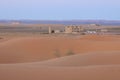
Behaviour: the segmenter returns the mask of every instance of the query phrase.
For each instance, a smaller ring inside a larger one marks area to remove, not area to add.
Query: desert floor
[[[120,80],[120,36],[118,35],[85,35],[83,36],[16,36],[0,36],[0,80]]]

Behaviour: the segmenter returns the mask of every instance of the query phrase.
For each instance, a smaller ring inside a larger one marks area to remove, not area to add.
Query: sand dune
[[[47,67],[45,66],[50,67],[82,67],[91,66],[95,66],[104,65],[102,66],[106,65],[104,66],[109,65],[120,65],[120,51],[115,51],[117,52],[97,52],[93,53],[79,54],[68,56],[63,57],[49,60],[37,62],[23,63],[18,63],[17,65],[27,65],[38,66],[42,66]],[[5,65],[9,65],[16,66],[16,63],[14,64],[2,64]]]
[[[56,59],[44,62],[44,65],[43,62],[32,63],[28,63],[10,64],[0,64],[0,76],[1,74],[0,80],[74,80],[72,79],[79,80],[113,80],[119,80],[120,78],[119,73],[120,75],[120,65],[119,61],[120,55],[119,53],[107,53],[97,54],[93,53],[90,55],[91,54],[79,55],[74,55],[66,57]],[[83,61],[80,61],[80,57],[81,58],[87,58],[85,59],[81,59]],[[62,60],[62,63],[58,62]],[[56,63],[60,64],[56,66]],[[80,65],[75,65],[78,64]],[[90,65],[93,64],[95,65]],[[113,55],[113,59],[112,57]],[[66,65],[67,63],[67,67]],[[108,55],[109,54],[111,55]]]
[[[70,37],[32,37],[12,39],[5,41],[0,42],[0,80],[119,80],[120,78],[119,73],[120,75],[120,37],[118,36],[104,36],[88,35],[90,36]],[[54,51],[58,50],[61,56],[61,58],[55,56]],[[76,54],[74,55],[69,55],[69,57],[66,53],[70,50],[74,50],[72,51]]]
[[[112,36],[111,38],[109,35],[107,41],[106,38],[101,41],[102,40],[98,38],[100,37],[94,36],[87,36],[87,40],[85,36],[78,38],[77,38],[73,37],[69,38],[61,37],[39,37],[41,38],[37,37],[20,38],[14,39],[0,43],[0,63],[10,63],[27,62],[34,62],[38,61],[51,59],[56,57],[56,55],[54,54],[56,50],[58,50],[60,55],[62,56],[66,56],[69,51],[71,50],[76,54],[81,53],[79,54],[91,52],[108,51],[119,51],[120,49],[120,37],[113,36]],[[112,37],[114,38],[111,40],[108,39],[110,38],[112,39]],[[116,41],[115,39],[116,37]],[[89,39],[91,40],[88,40]]]
[[[34,63],[34,65],[37,64],[45,66],[49,66],[64,67],[76,67],[89,66],[104,65],[120,65],[120,52],[98,52],[100,53],[96,52],[95,53],[81,54],[74,55],[60,58],[55,59],[41,62],[42,63]]]
[[[120,78],[119,73],[120,75],[120,66],[115,66],[117,65],[111,66],[100,66],[84,67],[43,67],[31,66],[27,66],[23,65],[25,66],[0,66],[0,80],[119,80]]]

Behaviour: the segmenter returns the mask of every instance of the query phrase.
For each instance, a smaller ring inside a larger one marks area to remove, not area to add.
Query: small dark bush
[[[54,55],[57,57],[61,57],[59,50],[55,50]]]
[[[68,55],[74,55],[75,53],[71,50],[69,50],[66,55],[70,56]]]

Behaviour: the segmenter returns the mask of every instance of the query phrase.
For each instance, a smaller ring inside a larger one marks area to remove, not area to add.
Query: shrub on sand
[[[69,50],[66,55],[69,56],[70,55],[74,55],[75,53],[71,50]]]
[[[61,57],[59,50],[55,50],[54,55],[57,57]]]

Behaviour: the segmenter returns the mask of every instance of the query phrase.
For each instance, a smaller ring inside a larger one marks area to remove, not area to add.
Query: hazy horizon
[[[120,1],[118,0],[85,0],[84,1],[80,0],[65,0],[67,1],[61,0],[43,0],[45,1],[37,0],[3,0],[5,1],[0,1],[0,20],[33,20],[120,20],[120,15],[119,17],[120,11],[119,12],[120,6]]]

